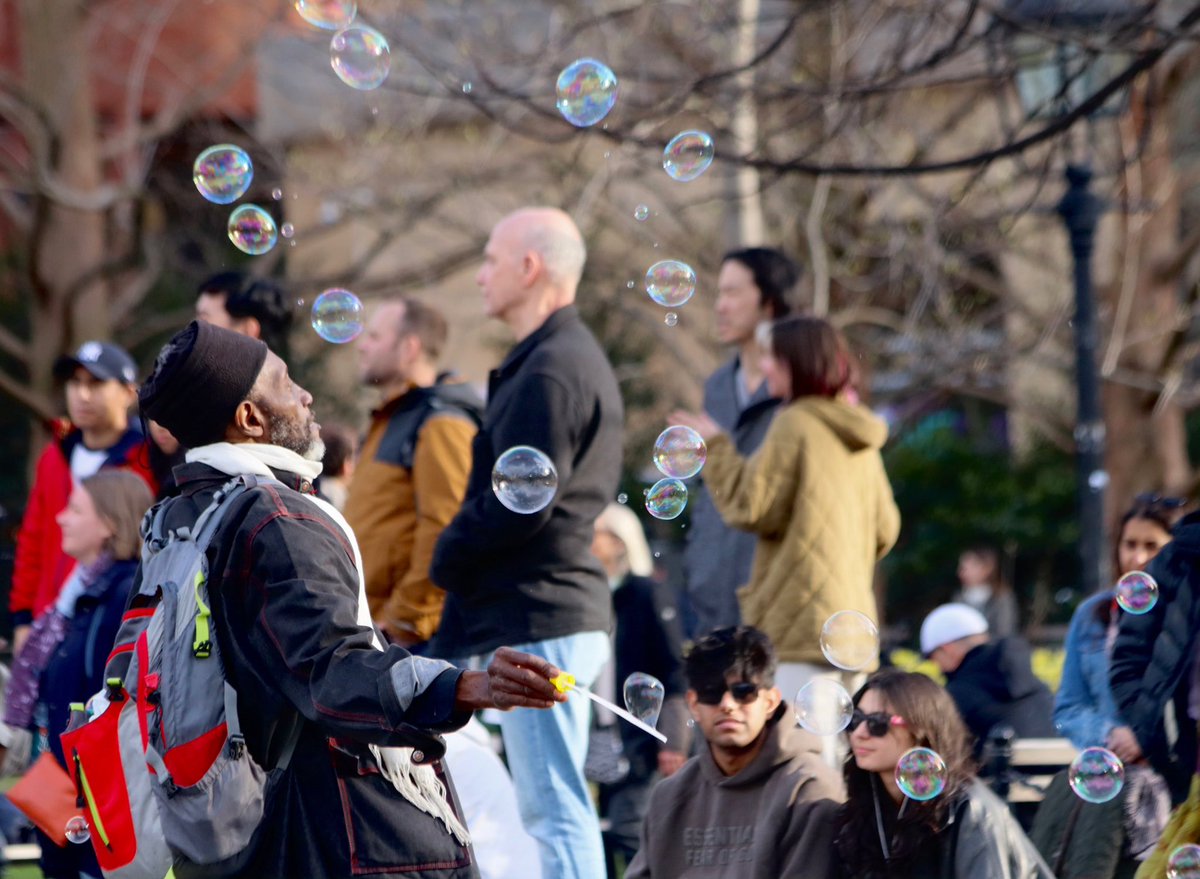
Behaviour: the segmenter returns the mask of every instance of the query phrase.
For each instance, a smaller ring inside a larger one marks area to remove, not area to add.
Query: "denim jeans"
[[[539,843],[543,876],[558,879],[596,879],[605,875],[605,858],[597,814],[583,771],[588,742],[591,702],[583,695],[572,694],[567,702],[546,710],[518,709],[501,714],[500,727],[524,827]],[[558,638],[511,646],[517,650],[543,657],[564,671],[572,673],[581,686],[591,686],[610,654],[610,637],[605,632],[585,632]]]

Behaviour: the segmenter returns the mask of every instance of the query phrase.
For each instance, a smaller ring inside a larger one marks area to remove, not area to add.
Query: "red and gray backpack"
[[[271,773],[260,767],[247,750],[238,719],[236,692],[227,680],[214,630],[208,588],[208,546],[235,498],[269,480],[243,475],[225,484],[192,526],[166,530],[166,511],[176,498],[161,502],[149,511],[142,524],[143,546],[140,586],[127,611],[106,669],[106,689],[91,700],[92,716],[60,737],[91,827],[91,839],[104,875],[110,879],[163,879],[174,864],[202,865],[204,875],[216,877],[239,870],[253,852],[254,834],[262,819],[267,778],[286,770],[300,733],[295,724]]]

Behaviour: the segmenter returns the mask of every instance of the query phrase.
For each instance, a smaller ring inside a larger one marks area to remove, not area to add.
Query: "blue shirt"
[[[1115,705],[1108,683],[1109,649],[1107,628],[1097,615],[1098,607],[1113,600],[1113,591],[1105,591],[1086,600],[1076,609],[1070,624],[1065,644],[1065,658],[1060,685],[1056,697],[1053,717],[1057,730],[1079,749],[1105,746],[1109,732],[1120,724]]]

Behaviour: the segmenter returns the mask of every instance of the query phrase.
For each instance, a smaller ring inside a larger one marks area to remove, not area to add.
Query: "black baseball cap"
[[[112,343],[96,341],[87,341],[80,346],[74,354],[61,356],[54,364],[54,376],[61,381],[68,380],[77,368],[82,367],[100,381],[114,380],[128,384],[135,384],[137,376],[136,365],[131,356],[122,348]]]

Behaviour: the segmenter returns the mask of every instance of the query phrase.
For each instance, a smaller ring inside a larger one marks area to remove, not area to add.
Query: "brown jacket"
[[[761,446],[749,459],[738,455],[727,435],[718,435],[709,442],[705,479],[716,507],[729,525],[758,535],[750,582],[737,591],[743,621],[766,632],[774,644],[780,661],[826,664],[818,642],[824,622],[838,610],[857,610],[878,622],[873,585],[874,564],[890,549],[899,534],[900,518],[879,452],[887,436],[886,424],[864,407],[826,398],[803,397],[780,408]]]
[[[375,410],[349,489],[344,515],[353,528],[361,549],[368,601],[373,618],[417,641],[429,640],[439,625],[445,593],[430,581],[429,571],[436,539],[459,510],[471,465],[471,446],[477,424],[460,409],[446,408],[428,414],[416,435],[415,446],[405,451],[405,420],[428,398],[430,388],[411,388]]]

